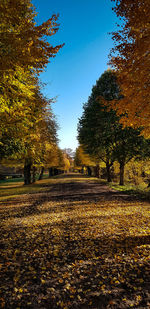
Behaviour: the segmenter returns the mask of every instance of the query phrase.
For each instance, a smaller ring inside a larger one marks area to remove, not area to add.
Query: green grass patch
[[[142,199],[150,199],[150,188],[146,187],[146,185],[140,185],[136,186],[132,184],[128,183],[126,183],[126,184],[122,186],[118,184],[114,183],[110,183],[109,186],[110,187],[115,190],[118,191],[122,192],[129,195],[133,195]]]
[[[31,194],[40,192],[44,190],[48,190],[48,188],[47,186],[52,184],[53,183],[57,182],[57,180],[51,179],[44,179],[36,182],[36,183],[28,185],[24,185],[24,182],[19,180],[19,181],[15,179],[15,181],[10,181],[4,182],[0,184],[0,201],[3,201],[8,199],[17,197],[19,195],[27,194]]]

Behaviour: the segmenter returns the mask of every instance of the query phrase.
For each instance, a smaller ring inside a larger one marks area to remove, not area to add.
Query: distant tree
[[[70,148],[66,148],[62,150],[64,155],[65,156],[63,157],[68,159],[70,164],[70,168],[73,168],[74,158],[74,151]]]
[[[67,153],[65,154],[69,157],[67,158],[72,158],[73,160],[74,156],[74,151],[70,148],[64,148],[63,151],[65,153]]]
[[[39,180],[41,180],[43,176],[44,170],[44,169],[48,169],[49,171],[49,177],[50,177],[55,175],[56,168],[57,170],[59,169],[60,171],[62,167],[63,169],[64,163],[63,158],[63,154],[61,150],[57,145],[57,144],[46,143],[45,147],[44,160],[41,160],[40,167],[41,165],[41,170],[39,176]]]
[[[70,161],[65,153],[63,153],[63,168],[66,173],[70,171],[69,170],[71,166],[71,165]]]
[[[93,163],[91,159],[90,160],[90,156],[86,153],[84,151],[81,145],[77,147],[75,153],[74,162],[75,166],[79,166],[80,167],[90,165]]]
[[[95,160],[93,159],[95,158],[91,158],[88,154],[84,152],[83,147],[81,145],[77,147],[75,152],[74,161],[74,165],[75,167],[79,167],[83,169],[85,167],[87,167],[88,171],[88,174],[91,174],[91,168],[89,167],[97,165],[96,164]]]
[[[149,20],[150,4],[149,0],[112,0],[116,3],[114,10],[118,17],[122,18],[124,22],[118,31],[113,33],[113,38],[115,45],[110,55],[111,59],[110,63],[117,72],[118,80],[120,86],[122,90],[123,96],[122,100],[112,101],[111,106],[116,109],[118,115],[121,115],[120,122],[127,126],[143,127],[143,133],[145,137],[150,137],[150,90],[149,83],[150,75],[149,71],[150,61],[150,55],[149,51],[150,47],[150,25]]]

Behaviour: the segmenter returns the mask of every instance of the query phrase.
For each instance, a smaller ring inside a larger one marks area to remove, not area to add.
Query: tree
[[[63,170],[65,173],[69,172],[69,170],[71,166],[72,160],[70,160],[70,159],[66,153],[62,150],[63,160],[63,162],[62,166]]]
[[[69,159],[73,159],[74,157],[74,151],[70,148],[64,148],[63,151],[67,156]]]
[[[73,168],[74,162],[74,151],[70,148],[65,148],[61,151],[63,152],[65,161],[67,162],[66,159],[70,161],[69,162],[70,166],[68,165],[70,169]]]
[[[111,57],[110,63],[115,69],[117,71],[118,81],[122,90],[123,98],[119,101],[112,101],[111,106],[116,109],[118,115],[122,115],[120,122],[127,126],[143,127],[143,132],[145,137],[148,137],[150,133],[150,95],[149,82],[150,76],[149,72],[150,58],[149,48],[150,26],[149,20],[150,4],[149,0],[113,0],[116,4],[114,10],[118,17],[123,18],[124,22],[119,31],[113,33],[113,39],[115,42],[115,46],[112,50],[110,57]]]
[[[138,157],[142,158],[144,153],[148,148],[146,143],[144,137],[140,135],[141,131],[141,130],[136,129],[136,130],[130,127],[127,127],[123,129],[119,124],[116,134],[116,140],[115,140],[113,153],[114,157],[118,162],[120,166],[120,185],[124,185],[124,173],[125,165],[133,158],[138,158]]]
[[[107,175],[107,179],[109,183],[111,180],[111,175],[110,170],[112,166],[115,159],[113,155],[113,148],[114,132],[115,128],[118,118],[113,110],[108,111],[106,106],[104,106],[101,99],[98,99],[99,97],[103,97],[107,102],[115,98],[118,98],[120,94],[118,86],[116,82],[116,77],[114,73],[110,71],[106,71],[99,79],[93,87],[92,92],[89,98],[87,103],[85,103],[83,107],[84,111],[82,116],[79,121],[78,130],[78,138],[79,142],[83,147],[84,151],[90,155],[90,156],[94,156],[98,161],[102,160],[106,165]],[[99,100],[102,102],[100,104]]]
[[[31,168],[38,165],[44,167],[49,159],[49,153],[53,150],[57,143],[57,124],[54,116],[49,105],[49,109],[47,109],[48,102],[50,103],[41,93],[37,93],[36,96],[35,104],[33,112],[32,126],[27,130],[27,135],[24,140],[24,158],[25,162],[24,171],[25,184],[31,184]]]
[[[16,66],[28,69],[30,68],[33,71],[38,72],[42,71],[48,63],[50,58],[55,56],[59,49],[64,45],[58,45],[54,47],[46,40],[46,38],[55,34],[58,30],[59,25],[57,21],[59,16],[54,15],[49,19],[45,22],[38,26],[37,26],[35,22],[35,18],[37,14],[30,0],[1,0],[0,4],[1,24],[1,48],[0,52],[1,66],[1,72],[14,73]]]
[[[30,0],[19,0],[9,1],[2,0],[0,4],[0,12],[1,16],[0,23],[0,32],[1,38],[0,47],[0,104],[1,108],[0,111],[1,123],[7,127],[7,121],[9,117],[9,124],[15,125],[18,124],[18,118],[20,122],[29,106],[32,104],[32,98],[34,95],[34,91],[37,86],[37,79],[36,75],[43,71],[49,60],[49,59],[54,57],[63,45],[59,45],[54,47],[46,40],[47,37],[55,34],[58,29],[58,24],[57,22],[58,16],[54,15],[47,21],[39,26],[36,25],[35,20],[36,13],[32,5]]]
[[[110,182],[111,180],[111,168],[113,165],[114,161],[118,161],[120,165],[120,184],[123,184],[124,180],[124,170],[125,164],[135,156],[139,155],[142,150],[143,144],[143,138],[140,134],[140,130],[136,130],[130,127],[123,129],[123,126],[119,122],[119,118],[114,110],[110,109],[111,100],[115,99],[120,100],[122,96],[119,89],[115,72],[109,70],[103,73],[92,89],[91,97],[90,95],[87,103],[83,105],[84,111],[82,116],[79,121],[78,130],[78,141],[82,144],[85,151],[96,158],[103,161],[106,165],[107,177],[107,181]]]
[[[85,166],[86,168],[87,166],[88,175],[90,176],[92,171],[91,170],[91,166],[94,167],[95,167],[96,163],[93,157],[92,159],[88,154],[84,152],[83,147],[81,145],[76,149],[74,159],[74,163],[75,167],[79,167],[82,168],[83,171]]]
[[[55,34],[58,31],[57,16],[53,15],[50,19],[39,26],[36,25],[35,20],[36,12],[32,5],[30,0],[19,0],[9,1],[2,0],[0,3],[0,12],[1,16],[0,21],[0,34],[1,38],[0,45],[0,119],[0,131],[6,131],[15,127],[14,133],[17,125],[19,135],[24,134],[24,130],[26,126],[25,122],[29,123],[31,119],[30,113],[35,101],[35,94],[39,85],[38,79],[37,77],[40,72],[43,71],[50,58],[54,57],[63,45],[59,45],[54,48],[46,39],[47,37]]]
[[[59,168],[59,172],[61,168],[63,168],[64,163],[63,158],[63,154],[62,152],[57,145],[57,144],[46,143],[45,151],[44,160],[40,163],[41,169],[39,177],[39,181],[40,180],[42,179],[45,168],[49,170],[49,177],[54,176],[55,176],[56,172]]]
[[[14,139],[12,135],[10,135],[10,132],[8,132],[4,134],[3,135],[3,131],[1,134],[0,143],[0,161],[2,161],[2,159],[7,158],[13,157],[14,154],[16,154],[16,152],[21,152],[21,146],[22,146],[19,139],[15,138]]]
[[[59,26],[57,22],[58,16],[54,15],[47,21],[37,27],[35,20],[36,12],[32,5],[30,0],[19,0],[9,1],[2,0],[0,3],[0,12],[1,16],[0,23],[0,33],[1,37],[0,46],[0,106],[0,137],[9,136],[13,141],[19,139],[22,146],[22,157],[25,161],[25,183],[31,183],[31,178],[30,173],[32,165],[41,159],[47,140],[46,134],[48,134],[50,144],[53,137],[54,137],[52,125],[53,119],[49,113],[49,120],[45,118],[48,113],[46,110],[51,102],[44,99],[40,93],[40,85],[38,77],[39,73],[43,71],[50,59],[54,57],[63,45],[58,45],[54,47],[47,41],[47,37],[54,35],[57,31]],[[2,153],[1,148],[0,153]]]
[[[93,163],[90,157],[87,153],[85,153],[81,145],[79,146],[78,147],[75,152],[74,162],[75,166],[83,167],[84,166],[93,165]]]

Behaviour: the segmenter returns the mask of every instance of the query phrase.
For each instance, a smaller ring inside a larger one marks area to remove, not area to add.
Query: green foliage
[[[83,146],[84,150],[89,154],[94,156],[102,160],[106,163],[107,173],[107,178],[109,182],[111,180],[110,173],[110,168],[117,159],[120,165],[120,184],[123,184],[124,167],[126,163],[136,156],[141,155],[142,152],[146,145],[144,138],[140,134],[141,130],[139,129],[136,130],[130,127],[124,128],[122,126],[119,122],[119,118],[114,110],[110,109],[110,104],[111,100],[116,99],[118,100],[122,98],[117,81],[115,72],[109,70],[104,73],[99,79],[96,84],[92,89],[92,93],[87,102],[83,107],[84,110],[78,126],[78,137],[79,141]]]
[[[114,132],[115,128],[118,118],[113,110],[108,111],[106,106],[99,102],[99,97],[102,97],[107,100],[107,99],[111,100],[113,97],[119,96],[119,92],[118,87],[116,83],[116,79],[115,74],[110,71],[106,71],[100,78],[96,83],[96,85],[92,88],[92,92],[89,98],[87,103],[85,103],[83,107],[84,111],[82,116],[79,121],[78,130],[79,135],[78,136],[79,141],[83,146],[86,151],[91,155],[97,156],[101,159],[106,162],[107,159],[113,160],[111,147],[112,143],[112,137],[114,137]]]

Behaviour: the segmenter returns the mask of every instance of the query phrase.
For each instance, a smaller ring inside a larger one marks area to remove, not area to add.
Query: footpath
[[[0,226],[1,230],[0,239],[0,308],[13,309],[96,309],[127,309],[131,308],[146,309],[150,308],[150,222],[149,218],[150,206],[149,202],[143,202],[113,190],[95,178],[90,178],[77,174],[68,174],[48,180],[43,180],[34,185],[34,193],[30,187],[28,193],[5,199],[0,205]],[[15,184],[7,190],[14,192]]]

